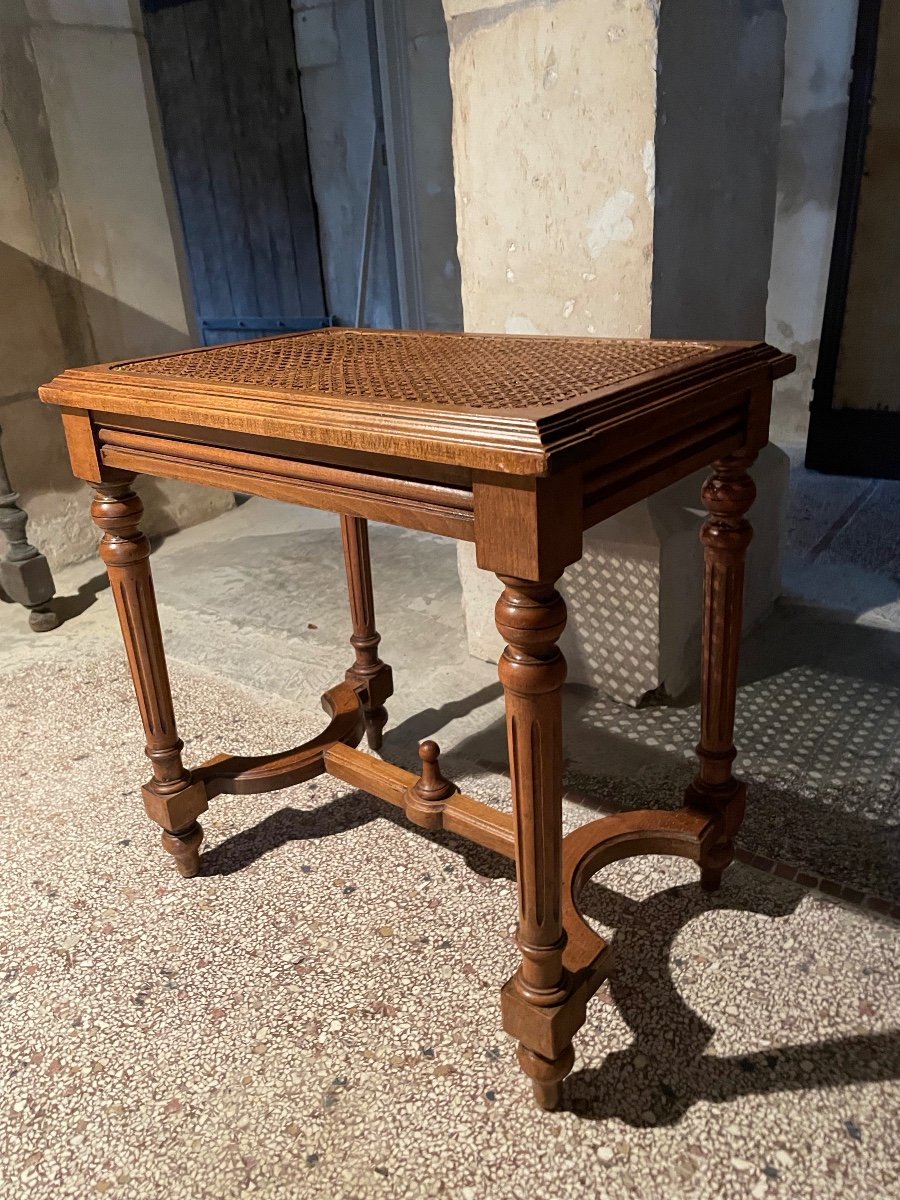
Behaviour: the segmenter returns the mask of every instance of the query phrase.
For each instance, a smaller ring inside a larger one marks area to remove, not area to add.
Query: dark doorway
[[[199,326],[205,345],[327,325],[318,232],[289,0],[141,0],[166,149],[180,212]]]
[[[897,212],[900,205],[900,15],[895,4],[881,5],[881,0],[860,0],[842,174],[805,465],[826,473],[900,479],[900,242],[896,235]]]

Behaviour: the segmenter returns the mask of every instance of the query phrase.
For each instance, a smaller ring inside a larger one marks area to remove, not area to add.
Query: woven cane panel
[[[405,335],[393,333],[330,329],[258,342],[222,346],[116,366],[113,371],[210,383],[258,386],[265,389],[332,396],[365,398],[472,409],[508,409],[557,405],[652,370],[675,366],[713,351],[716,347],[698,342],[556,338],[505,338],[427,334]]]

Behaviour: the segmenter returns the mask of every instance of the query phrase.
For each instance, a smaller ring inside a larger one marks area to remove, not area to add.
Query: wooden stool
[[[585,1020],[587,1002],[610,970],[609,945],[585,923],[576,905],[580,887],[600,867],[619,858],[646,853],[683,855],[698,862],[703,887],[718,888],[743,814],[746,788],[731,773],[745,550],[752,534],[745,515],[755,496],[748,468],[767,441],[772,380],[792,370],[794,360],[763,344],[517,337],[329,329],[65,372],[40,391],[43,401],[61,406],[73,471],[96,488],[93,506],[146,735],[153,777],[143,790],[145,806],[182,876],[199,872],[202,831],[197,819],[220,793],[253,794],[289,786],[325,772],[404,809],[410,820],[427,829],[447,829],[516,861],[521,965],[502,990],[503,1027],[519,1041],[519,1060],[542,1107],[553,1108],[573,1061],[572,1037]],[[136,472],[206,484],[339,512],[350,595],[355,661],[322,701],[332,720],[325,731],[301,747],[257,758],[217,757],[189,771],[182,762],[138,499],[131,486]],[[554,584],[582,553],[582,531],[710,462],[713,468],[704,488],[705,585],[699,770],[678,812],[640,811],[594,820],[563,839],[561,701],[566,665],[557,646],[567,609]],[[369,559],[367,518],[475,542],[478,566],[497,575],[503,585],[495,617],[507,644],[498,669],[506,700],[513,815],[501,813],[460,792],[441,775],[436,744],[424,743],[420,778],[357,749],[364,733],[377,750],[392,686],[390,668],[379,659]]]

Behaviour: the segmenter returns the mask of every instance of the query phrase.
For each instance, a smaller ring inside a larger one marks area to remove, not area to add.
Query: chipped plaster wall
[[[653,5],[640,0],[495,0],[443,0],[449,28],[454,105],[453,146],[456,177],[458,237],[465,329],[487,332],[647,336],[650,331],[654,165],[656,22]]]
[[[787,19],[786,70],[779,154],[778,197],[767,315],[766,339],[797,356],[797,372],[776,384],[772,440],[784,446],[805,444],[812,388],[818,352],[833,235],[847,117],[847,98],[857,10],[854,0],[784,0]]]
[[[777,174],[777,141],[784,68],[785,18],[781,0],[700,0],[688,7],[643,0],[443,0],[450,31],[459,240],[466,328],[493,331],[645,336],[739,338],[764,336]]]
[[[56,567],[93,555],[98,537],[88,517],[88,491],[71,476],[58,413],[38,403],[35,388],[69,365],[181,348],[191,340],[168,178],[157,137],[137,5],[120,0],[4,0],[0,10],[0,423],[9,474],[30,516],[29,534]],[[231,495],[159,480],[139,485],[147,507],[147,529],[157,533],[191,524],[232,506]]]
[[[704,0],[700,6],[621,0],[443,0],[450,31],[459,243],[466,328],[494,331],[639,335],[651,331],[662,336],[701,332],[706,336],[762,336],[798,356],[798,373],[777,384],[772,440],[787,445],[804,442],[817,355],[842,157],[856,8],[852,0]],[[715,213],[690,199],[692,186],[710,187],[709,156],[718,155]],[[769,131],[773,105],[777,105],[784,36],[784,87],[776,168]],[[654,214],[654,185],[661,189],[662,205]],[[659,115],[653,81],[659,65]],[[696,112],[686,100],[686,88],[697,98]],[[778,193],[772,228],[771,191]]]

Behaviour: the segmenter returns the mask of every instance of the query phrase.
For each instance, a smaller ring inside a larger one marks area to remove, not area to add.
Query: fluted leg
[[[496,624],[507,644],[499,663],[499,675],[505,694],[512,795],[515,827],[519,920],[517,941],[523,959],[511,985],[519,1000],[538,1009],[560,1005],[568,996],[561,959],[566,940],[561,919],[562,775],[562,723],[560,690],[566,677],[566,662],[556,643],[566,625],[566,605],[551,582],[533,582],[501,575],[505,588],[496,608]],[[571,1069],[573,1054],[570,1041],[551,1058],[537,1052],[517,1028],[519,1065],[532,1079],[536,1099],[543,1108],[554,1108],[559,1101],[561,1082]]]
[[[107,568],[146,737],[146,752],[152,766],[152,780],[142,789],[148,814],[163,827],[162,846],[174,857],[177,870],[186,877],[198,874],[202,829],[195,818],[207,808],[205,788],[193,782],[181,759],[183,744],[177,734],[163,645],[149,563],[150,544],[140,528],[143,506],[130,481],[96,485],[91,517],[104,533],[98,550]]]
[[[745,515],[755,499],[755,486],[747,471],[755,459],[754,453],[739,453],[716,462],[702,490],[702,500],[708,514],[701,530],[705,563],[702,665],[701,672],[701,735],[697,750],[700,768],[685,797],[685,805],[719,816],[722,825],[718,836],[704,851],[701,860],[701,885],[707,890],[717,889],[734,853],[734,838],[744,815],[746,786],[732,775],[732,764],[736,754],[733,740],[738,667],[741,638],[745,555],[753,533]]]
[[[341,528],[353,632],[350,640],[355,652],[355,663],[346,672],[347,681],[355,685],[362,685],[366,690],[366,701],[363,709],[369,746],[377,751],[382,745],[382,733],[388,714],[383,702],[393,693],[391,668],[378,657],[378,648],[381,638],[375,627],[374,607],[367,520],[358,517],[341,516]]]
[[[27,515],[19,503],[19,497],[10,485],[2,452],[0,448],[0,530],[6,538],[6,551],[0,563],[0,586],[9,598],[29,610],[29,624],[35,632],[46,632],[59,626],[59,617],[49,606],[55,591],[53,579],[45,556],[29,542],[26,532]]]

